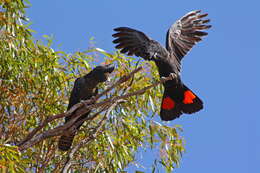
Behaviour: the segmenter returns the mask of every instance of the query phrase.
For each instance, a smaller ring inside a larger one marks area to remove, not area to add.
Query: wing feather
[[[151,60],[154,58],[166,58],[168,55],[168,51],[157,42],[157,41],[153,40],[147,36],[142,32],[131,28],[125,27],[118,27],[113,30],[117,32],[111,36],[117,38],[112,42],[116,44],[117,44],[116,47],[117,49],[121,49],[120,53],[125,53],[128,55],[135,55],[143,58],[146,60]]]
[[[208,33],[201,30],[205,30],[208,29],[212,26],[206,24],[210,22],[210,20],[208,19],[203,19],[208,15],[207,13],[203,14],[201,14],[201,10],[195,10],[197,11],[192,11],[188,13],[181,18],[172,25],[167,34],[166,47],[169,52],[174,54],[174,57],[177,57],[179,62],[180,62],[183,57],[189,52],[196,43],[201,41],[203,36],[209,35],[208,34]]]

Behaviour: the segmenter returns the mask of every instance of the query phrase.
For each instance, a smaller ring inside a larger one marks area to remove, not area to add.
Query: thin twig
[[[63,173],[67,173],[72,163],[71,162],[74,155],[82,146],[87,144],[88,143],[92,140],[95,139],[99,131],[100,131],[104,124],[104,122],[108,117],[110,113],[116,106],[120,101],[121,103],[121,100],[116,100],[118,101],[109,106],[105,115],[102,119],[98,124],[95,129],[93,134],[87,138],[83,140],[72,149],[68,156],[66,160],[62,171]]]
[[[134,74],[140,71],[141,69],[142,71],[142,67],[139,67],[135,69],[127,75],[122,76],[119,80],[110,87],[106,89],[106,90],[99,94],[95,97],[95,100],[99,99],[100,97],[106,94],[114,88],[122,83],[126,82],[128,80],[133,76],[134,76]]]

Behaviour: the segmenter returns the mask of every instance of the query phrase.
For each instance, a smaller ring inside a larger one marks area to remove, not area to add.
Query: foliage
[[[57,172],[61,171],[68,154],[57,150],[57,137],[50,138],[39,143],[21,153],[16,146],[26,135],[48,116],[64,112],[68,103],[68,97],[76,77],[86,74],[97,62],[112,63],[117,65],[116,72],[113,73],[112,80],[107,85],[113,83],[123,75],[136,68],[137,64],[145,67],[145,72],[135,74],[134,81],[127,82],[119,86],[106,96],[108,97],[138,90],[152,83],[158,76],[157,72],[150,68],[157,68],[152,64],[137,61],[133,58],[124,56],[118,52],[111,54],[99,49],[92,49],[82,52],[77,52],[70,54],[60,51],[56,51],[51,48],[51,39],[47,38],[47,46],[39,41],[35,41],[32,35],[33,30],[29,29],[28,19],[24,16],[26,5],[22,0],[0,0],[0,56],[1,60],[0,69],[0,169],[4,172],[19,172],[31,170]],[[74,156],[71,168],[76,172],[112,172],[123,171],[131,164],[136,164],[137,153],[140,148],[157,148],[160,153],[160,158],[157,162],[162,164],[169,173],[178,164],[183,150],[183,139],[176,133],[180,128],[164,125],[156,121],[162,91],[162,87],[155,87],[142,95],[129,98],[126,103],[120,104],[111,112],[100,134],[93,140],[82,147]],[[103,118],[105,114],[100,114],[97,118],[84,124],[74,141],[74,145],[89,136],[93,127]],[[62,123],[61,119],[48,124],[43,130],[51,129]],[[100,86],[101,90],[107,86]]]
[[[13,173],[14,172],[25,172],[26,166],[28,163],[32,162],[32,160],[24,158],[22,158],[22,156],[18,149],[18,147],[14,146],[4,145],[0,144],[0,153],[3,153],[0,155],[1,157],[0,164],[0,168],[5,172],[8,170]]]

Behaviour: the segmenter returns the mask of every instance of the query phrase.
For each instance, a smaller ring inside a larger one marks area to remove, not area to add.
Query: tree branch
[[[62,171],[63,173],[67,173],[72,163],[71,162],[74,155],[82,146],[87,144],[93,140],[94,139],[95,139],[98,134],[101,130],[103,126],[105,121],[108,117],[111,112],[116,106],[119,103],[123,101],[121,100],[117,100],[117,101],[109,106],[105,115],[103,118],[94,129],[94,133],[90,136],[87,138],[83,140],[73,148],[72,149],[68,156],[66,160]]]
[[[170,75],[169,77],[164,77],[155,83],[137,91],[119,96],[115,96],[101,101],[97,103],[94,103],[93,99],[87,100],[77,104],[71,108],[68,112],[60,114],[55,115],[51,117],[49,117],[28,135],[25,140],[18,145],[20,150],[22,151],[32,146],[45,139],[50,137],[62,135],[65,131],[71,130],[75,130],[76,128],[75,124],[80,116],[93,109],[96,109],[101,108],[101,111],[96,114],[93,116],[88,117],[81,121],[89,120],[94,118],[100,113],[107,109],[111,106],[111,104],[118,102],[118,100],[124,100],[132,96],[144,94],[146,90],[147,90],[156,86],[169,80],[172,80],[174,77]],[[38,134],[36,136],[36,133],[44,127],[48,123],[54,120],[54,119],[61,118],[66,116],[70,116],[71,115],[71,113],[73,118],[65,124]],[[103,95],[107,93],[115,87],[120,84],[130,79],[134,74],[142,69],[143,68],[138,68],[133,71],[127,75],[121,78],[114,84],[106,90],[100,94],[95,97],[94,100],[99,98]]]
[[[26,142],[30,140],[36,133],[45,127],[48,123],[53,121],[53,120],[69,116],[79,108],[84,106],[85,105],[92,104],[100,98],[106,94],[114,88],[122,83],[123,83],[130,79],[133,75],[143,69],[140,67],[134,70],[127,75],[122,76],[118,81],[108,88],[101,93],[96,96],[92,98],[76,104],[72,107],[67,112],[59,114],[52,116],[48,116],[45,120],[41,122],[39,126],[34,129],[33,130],[33,131],[29,133],[25,139],[20,142],[17,146],[21,146]],[[86,112],[89,111],[88,109]]]

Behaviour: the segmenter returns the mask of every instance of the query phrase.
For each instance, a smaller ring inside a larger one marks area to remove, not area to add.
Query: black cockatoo
[[[128,55],[135,55],[146,60],[153,60],[157,65],[160,77],[168,77],[170,74],[176,76],[176,79],[168,81],[164,84],[164,92],[161,107],[160,115],[162,120],[169,121],[178,118],[181,114],[185,113],[189,114],[197,112],[203,108],[203,102],[198,96],[182,83],[180,76],[181,64],[181,60],[196,43],[202,40],[202,37],[207,35],[207,33],[202,31],[211,27],[211,25],[206,24],[211,20],[203,18],[209,14],[201,14],[200,10],[195,11],[191,11],[175,22],[169,29],[166,36],[166,49],[156,41],[152,39],[140,31],[126,27],[118,27],[113,30],[117,32],[112,36],[116,38],[113,43],[117,44],[115,48],[121,49],[121,53],[125,53]]]
[[[106,65],[102,66],[98,66],[95,68],[90,72],[84,76],[76,79],[73,89],[70,96],[69,103],[67,110],[68,110],[74,105],[78,103],[82,100],[86,100],[92,98],[90,97],[95,96],[98,94],[98,90],[97,85],[100,83],[107,81],[109,73],[110,74],[114,70],[114,66],[110,65]],[[65,151],[69,150],[71,146],[76,132],[72,133],[70,133],[62,135],[59,140],[58,147],[61,150]],[[91,112],[87,112],[87,113],[81,116],[78,120],[78,121],[83,119]],[[65,123],[69,121],[72,117],[66,117],[65,119]],[[76,128],[79,129],[83,123]]]

